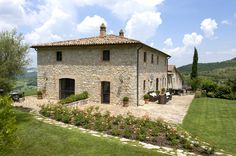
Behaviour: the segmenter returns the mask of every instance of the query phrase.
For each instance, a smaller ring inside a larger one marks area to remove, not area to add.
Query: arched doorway
[[[75,93],[75,81],[74,79],[66,78],[61,78],[63,79],[59,79],[59,98],[62,99],[67,97]]]

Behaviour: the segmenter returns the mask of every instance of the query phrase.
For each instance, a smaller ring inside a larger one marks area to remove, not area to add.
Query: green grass
[[[229,100],[210,98],[197,98],[199,99],[194,99],[190,107],[187,115],[184,120],[182,125],[184,129],[199,137],[201,139],[213,145],[219,149],[223,149],[236,155],[236,100]]]
[[[13,90],[21,90],[19,91],[24,92],[24,95],[27,96],[36,95],[37,93],[37,86],[32,86],[28,85],[28,81],[26,78],[25,80],[23,79],[21,80],[17,80]]]
[[[155,151],[133,146],[127,144],[123,144],[119,141],[115,139],[107,138],[101,138],[85,133],[83,133],[77,129],[73,129],[71,130],[48,124],[44,123],[33,118],[29,113],[22,112],[16,110],[18,129],[17,134],[21,141],[20,145],[18,149],[14,149],[13,153],[9,153],[9,155],[26,156],[38,155],[43,156],[55,155],[60,156],[68,155],[73,156],[94,156],[92,155],[101,156],[126,156],[124,155],[131,156],[160,156],[164,155]]]

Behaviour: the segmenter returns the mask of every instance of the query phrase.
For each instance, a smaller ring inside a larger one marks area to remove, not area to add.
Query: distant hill
[[[229,79],[230,78],[235,78],[236,76],[236,57],[230,60],[220,62],[208,63],[199,63],[198,66],[198,72],[199,76],[202,76],[207,77],[213,80],[218,82],[219,81],[225,81]],[[190,64],[178,68],[178,70],[182,73],[184,77],[188,77],[190,74],[192,69],[192,65]]]

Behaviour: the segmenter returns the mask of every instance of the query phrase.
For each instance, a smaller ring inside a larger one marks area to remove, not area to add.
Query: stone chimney
[[[104,23],[102,23],[100,27],[100,37],[105,37],[106,35],[106,27]]]
[[[124,37],[124,33],[122,29],[121,29],[119,33],[120,38],[121,37]]]

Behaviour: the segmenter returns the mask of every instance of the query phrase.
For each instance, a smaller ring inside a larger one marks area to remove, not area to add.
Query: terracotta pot
[[[123,107],[128,107],[128,101],[123,101]]]
[[[147,103],[148,105],[149,99],[144,99],[146,105]]]
[[[37,99],[43,99],[43,96],[41,95],[37,95]]]

